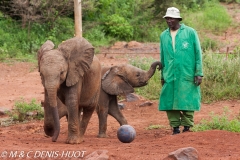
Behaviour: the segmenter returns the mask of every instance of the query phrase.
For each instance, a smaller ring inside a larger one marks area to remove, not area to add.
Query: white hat
[[[176,8],[174,7],[170,7],[169,9],[168,7],[166,14],[163,18],[169,17],[173,18],[177,18],[180,19],[181,22],[182,18],[180,15],[180,11]]]

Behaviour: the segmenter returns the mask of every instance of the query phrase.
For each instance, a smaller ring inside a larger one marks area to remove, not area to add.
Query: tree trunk
[[[75,27],[75,36],[78,37],[82,37],[82,21],[81,6],[81,0],[74,0],[74,11]]]

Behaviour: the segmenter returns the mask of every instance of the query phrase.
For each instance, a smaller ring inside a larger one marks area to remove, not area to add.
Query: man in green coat
[[[194,111],[200,111],[201,100],[200,85],[202,81],[203,74],[202,67],[202,55],[201,48],[198,36],[196,31],[192,28],[180,23],[181,19],[180,13],[178,9],[174,7],[171,7],[167,9],[166,15],[162,18],[165,18],[169,28],[162,32],[160,36],[160,55],[162,66],[161,78],[162,88],[160,98],[159,111],[166,111],[169,121],[171,127],[173,127],[173,134],[177,134],[180,133],[179,126],[184,126],[183,132],[189,131],[194,123]]]

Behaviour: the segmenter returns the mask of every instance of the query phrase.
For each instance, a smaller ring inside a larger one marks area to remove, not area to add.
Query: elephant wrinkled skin
[[[74,37],[65,41],[58,46],[58,48],[54,49],[54,43],[48,40],[41,46],[38,52],[38,60],[39,70],[45,92],[44,99],[44,130],[47,136],[51,136],[54,143],[57,139],[60,131],[60,124],[59,119],[64,116],[67,116],[68,120],[68,137],[66,143],[74,144],[81,143],[89,121],[97,105],[100,91],[101,73],[101,66],[98,59],[94,55],[94,48],[88,41],[83,38]],[[81,110],[83,113],[82,117],[80,116]]]
[[[122,95],[120,94],[126,95],[126,94],[134,92],[134,87],[141,87],[147,85],[148,80],[152,77],[156,70],[157,66],[159,71],[162,67],[160,62],[158,61],[157,61],[153,63],[148,71],[145,71],[141,69],[128,64],[129,65],[120,65],[111,67],[111,68],[107,67],[102,69],[102,81],[100,93],[99,101],[97,109],[97,112],[99,120],[99,132],[98,137],[102,138],[107,137],[106,133],[107,127],[107,118],[108,114],[109,114],[115,118],[119,123],[121,125],[127,124],[127,121],[121,112],[118,106],[117,95]]]

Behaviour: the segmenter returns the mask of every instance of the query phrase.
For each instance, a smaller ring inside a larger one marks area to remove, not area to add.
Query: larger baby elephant
[[[102,85],[100,93],[99,104],[97,110],[97,112],[99,120],[99,132],[98,137],[107,137],[106,133],[107,127],[107,118],[108,114],[109,114],[115,118],[119,123],[121,125],[127,124],[127,121],[121,112],[118,107],[117,95],[126,94],[134,92],[134,87],[141,87],[147,85],[147,81],[152,77],[156,70],[156,66],[160,70],[162,66],[161,66],[161,62],[157,61],[153,63],[148,71],[141,70],[141,69],[128,64],[129,65],[124,65],[114,66],[110,68],[103,68],[102,71]]]
[[[94,48],[88,41],[83,38],[79,38],[75,37],[66,41],[59,45],[57,49],[53,49],[55,45],[50,40],[46,41],[41,47],[38,52],[38,58],[39,70],[45,92],[44,101],[44,130],[47,135],[52,137],[53,143],[57,140],[60,130],[60,124],[59,119],[67,114],[68,118],[68,137],[66,142],[72,144],[81,143],[89,121],[97,105],[100,91],[101,73],[101,66],[98,60],[94,55]],[[81,110],[83,113],[82,119],[80,121],[80,114]]]

